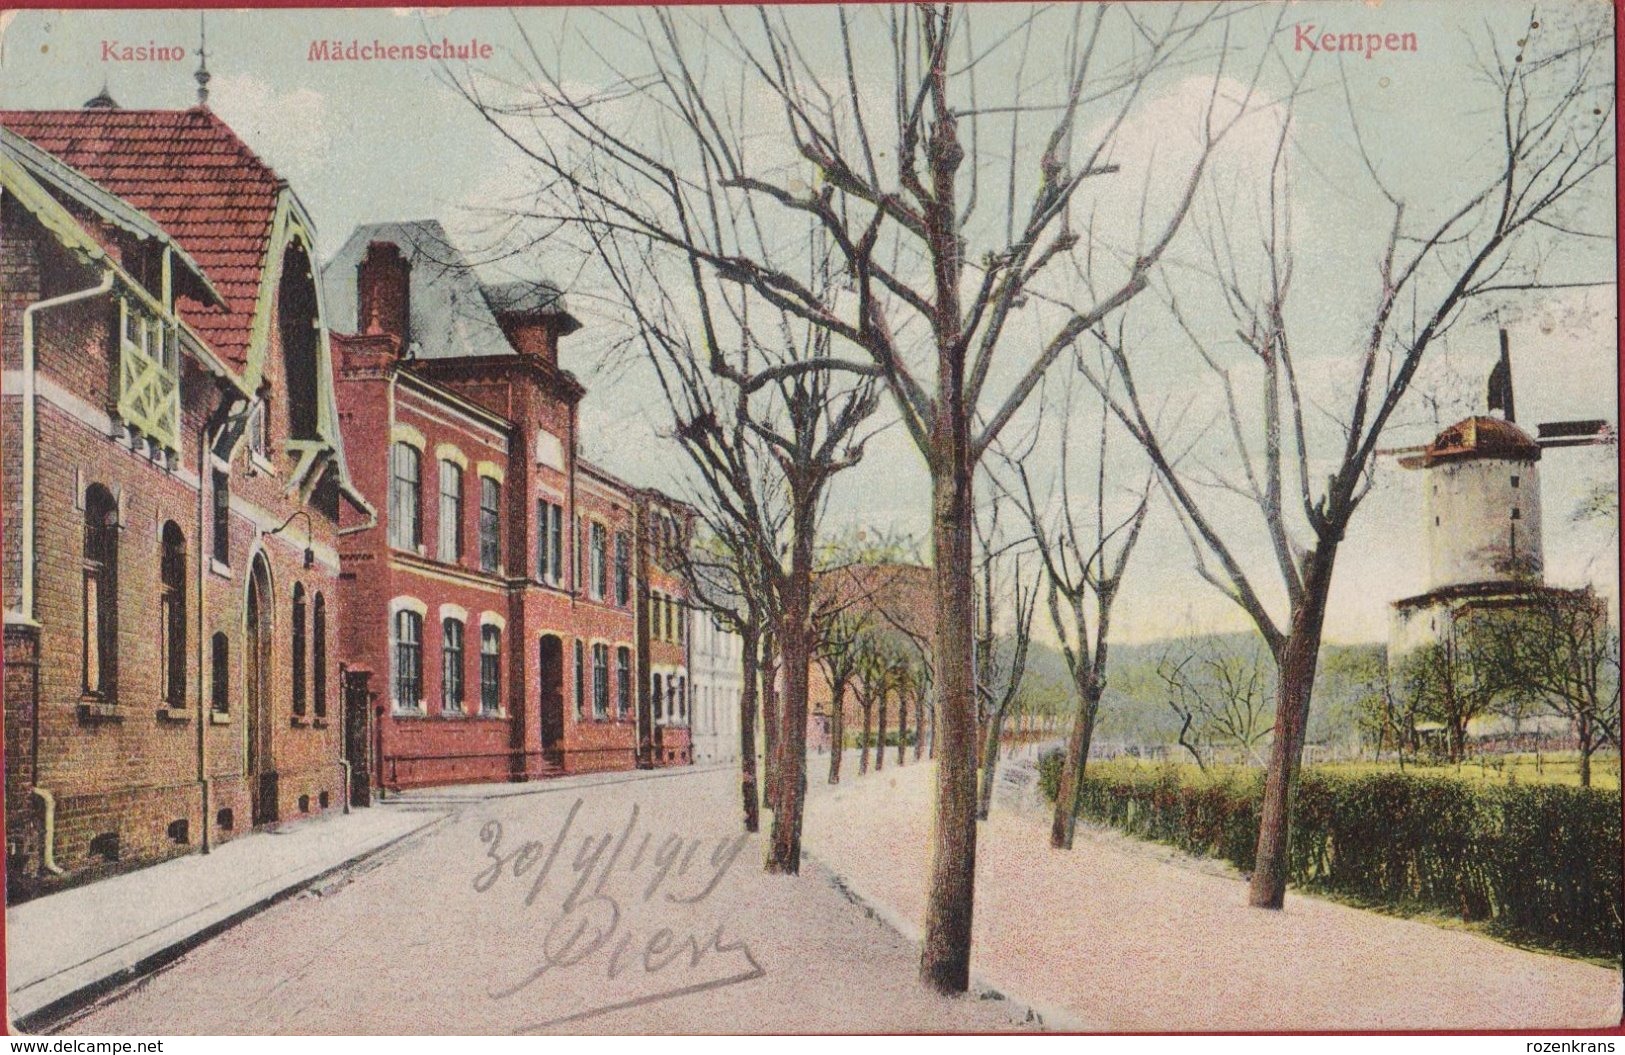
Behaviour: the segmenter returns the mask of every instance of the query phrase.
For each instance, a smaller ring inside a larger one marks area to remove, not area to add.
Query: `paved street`
[[[858,777],[855,755],[839,788],[824,785],[828,757],[811,759],[806,865],[799,879],[763,876],[761,839],[735,836],[734,774],[728,769],[610,775],[544,784],[449,788],[417,792],[380,809],[448,816],[390,849],[200,946],[164,970],[64,1025],[72,1033],[322,1033],[980,1031],[1031,1028],[1029,1009],[1053,1027],[1076,1030],[1560,1029],[1612,1025],[1620,1015],[1620,974],[1582,962],[1521,950],[1474,935],[1295,895],[1281,914],[1247,909],[1244,884],[1224,867],[1106,832],[1081,830],[1072,854],[1050,852],[1043,816],[1007,788],[980,842],[974,973],[979,991],[1005,993],[1003,999],[942,1000],[917,985],[915,937],[923,906],[930,765],[895,766],[895,754],[883,772]]]
[[[1000,1000],[945,1000],[918,986],[916,948],[847,899],[816,865],[796,879],[762,875],[760,839],[738,840],[733,774],[724,769],[421,792],[381,809],[451,810],[451,816],[320,888],[254,916],[63,1027],[72,1033],[502,1033],[514,1031],[621,1032],[988,1031],[1018,1029],[1025,1011]]]

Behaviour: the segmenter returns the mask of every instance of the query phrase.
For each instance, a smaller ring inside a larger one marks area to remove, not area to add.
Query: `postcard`
[[[16,9],[0,14],[0,590],[4,611],[5,992],[13,1032],[116,1036],[1594,1031],[1622,1024],[1616,13],[1600,1],[1202,3],[93,10]]]

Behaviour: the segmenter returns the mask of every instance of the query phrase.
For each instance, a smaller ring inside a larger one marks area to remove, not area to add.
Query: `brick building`
[[[470,781],[527,780],[556,773],[688,763],[686,635],[681,632],[685,592],[661,555],[689,534],[692,512],[654,492],[630,486],[580,458],[578,408],[586,389],[558,363],[558,341],[579,328],[556,289],[544,283],[483,284],[434,220],[360,226],[323,270],[326,295],[335,319],[339,412],[357,485],[380,511],[377,520],[346,524],[342,543],[344,652],[373,677],[373,782],[391,788]]]
[[[225,841],[255,826],[337,808],[346,801],[337,623],[339,517],[365,522],[369,507],[349,479],[338,425],[322,296],[314,275],[313,227],[294,193],[209,110],[124,111],[103,94],[80,111],[0,112],[0,323],[3,546],[5,766],[8,896],[12,899]]]

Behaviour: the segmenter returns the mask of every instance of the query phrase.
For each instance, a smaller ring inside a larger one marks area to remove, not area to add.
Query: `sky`
[[[1252,66],[1275,47],[1244,118],[1216,157],[1192,221],[1208,223],[1228,208],[1244,255],[1251,242],[1290,74],[1309,64],[1290,132],[1291,215],[1296,252],[1294,335],[1311,401],[1337,408],[1375,292],[1377,254],[1388,222],[1349,133],[1350,101],[1378,172],[1422,217],[1460,199],[1462,186],[1493,156],[1494,99],[1474,67],[1492,32],[1503,45],[1528,34],[1529,3],[1392,0],[1379,6],[1341,3],[1232,8],[1230,51],[1223,71],[1211,46],[1150,84],[1112,136],[1110,159],[1121,171],[1083,196],[1102,242],[1119,249],[1133,244],[1141,206],[1154,218],[1170,210],[1195,151],[1193,128],[1217,73],[1229,94],[1244,94]],[[400,9],[208,13],[209,105],[293,187],[315,221],[320,255],[332,255],[358,223],[437,218],[470,250],[489,241],[493,216],[535,184],[535,168],[476,115],[447,77],[466,77],[523,96],[533,73],[519,30],[571,85],[603,86],[629,38],[621,29],[636,13]],[[1417,444],[1458,417],[1483,410],[1483,380],[1497,356],[1496,328],[1509,329],[1521,422],[1598,417],[1617,423],[1617,311],[1614,285],[1509,296],[1476,305],[1438,346],[1384,444]],[[105,87],[126,108],[182,108],[196,102],[197,12],[26,12],[0,13],[0,103],[7,108],[75,108]],[[612,338],[602,276],[565,239],[500,267],[509,276],[531,267],[561,285],[586,326],[565,342],[562,359],[590,388],[582,408],[584,453],[627,478],[680,492],[685,485],[674,443],[662,437],[668,418],[647,363],[606,358]],[[1326,633],[1333,642],[1384,638],[1390,601],[1419,592],[1425,576],[1420,479],[1386,458],[1341,550]],[[1156,501],[1113,621],[1121,640],[1143,641],[1193,628],[1241,629],[1240,611],[1195,575],[1188,544],[1171,509]],[[1616,474],[1613,448],[1552,451],[1541,464],[1547,580],[1565,585],[1594,582],[1617,600],[1617,523],[1575,522],[1571,514],[1589,491]],[[870,443],[864,463],[839,478],[825,520],[830,531],[868,525],[926,538],[929,486],[923,462],[904,431],[893,424]],[[1180,440],[1223,463],[1213,381],[1171,332],[1157,301],[1136,301],[1125,316],[1144,384],[1181,417]],[[442,39],[490,43],[492,59],[449,71],[432,62],[310,62],[314,41],[409,44]],[[1170,251],[1166,282],[1186,310],[1222,320],[1211,287],[1199,279],[1200,244],[1184,230]],[[1416,48],[1329,58],[1305,53],[1301,42],[1323,31],[1416,35]],[[1607,239],[1566,243],[1550,266],[1588,281],[1613,282],[1614,245]],[[838,74],[828,9],[790,10],[812,64]],[[1245,511],[1212,498],[1246,562],[1267,579],[1269,550]],[[1004,383],[1048,323],[1040,307],[1014,326],[994,381]],[[108,48],[153,43],[186,51],[181,61],[112,61]],[[980,90],[990,99],[1016,75],[1007,49],[981,68]],[[982,42],[1024,17],[1025,7],[975,11]],[[794,162],[763,125],[754,160],[778,173]],[[1580,202],[1589,229],[1616,230],[1611,194]],[[1599,15],[1600,3],[1546,6],[1547,28]],[[724,82],[740,72],[723,47],[706,48],[706,74]],[[1144,470],[1121,441],[1112,468],[1130,486]],[[1056,469],[1053,429],[1032,457],[1039,476]],[[862,66],[863,93],[886,96],[885,70]],[[1031,168],[1040,148],[1035,136],[1017,146],[1018,164]],[[696,35],[717,27],[703,8],[686,10]],[[1085,114],[1083,141],[1101,132],[1105,116]],[[873,11],[857,16],[860,34],[884,25]],[[771,109],[749,101],[745,119],[767,122]]]

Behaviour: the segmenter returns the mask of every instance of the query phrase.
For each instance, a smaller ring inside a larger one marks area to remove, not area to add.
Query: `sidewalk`
[[[68,1006],[111,984],[143,972],[331,871],[376,852],[443,818],[446,812],[376,807],[337,813],[238,838],[205,855],[197,853],[30,901],[6,911],[8,1014],[15,1024],[55,1005]]]
[[[1544,1030],[1611,1027],[1621,1020],[1621,972],[1581,961],[1515,948],[1467,931],[1377,914],[1290,891],[1284,911],[1268,912],[1247,907],[1245,883],[1231,872],[1163,847],[1080,825],[1072,852],[1051,851],[1044,815],[1012,806],[1008,794],[978,830],[973,978],[1038,1010],[1053,1028],[1092,1031]],[[934,767],[928,764],[897,766],[889,756],[885,771],[861,776],[844,761],[841,786],[820,785],[823,770],[811,775],[804,845],[860,901],[916,941],[925,904]]]

